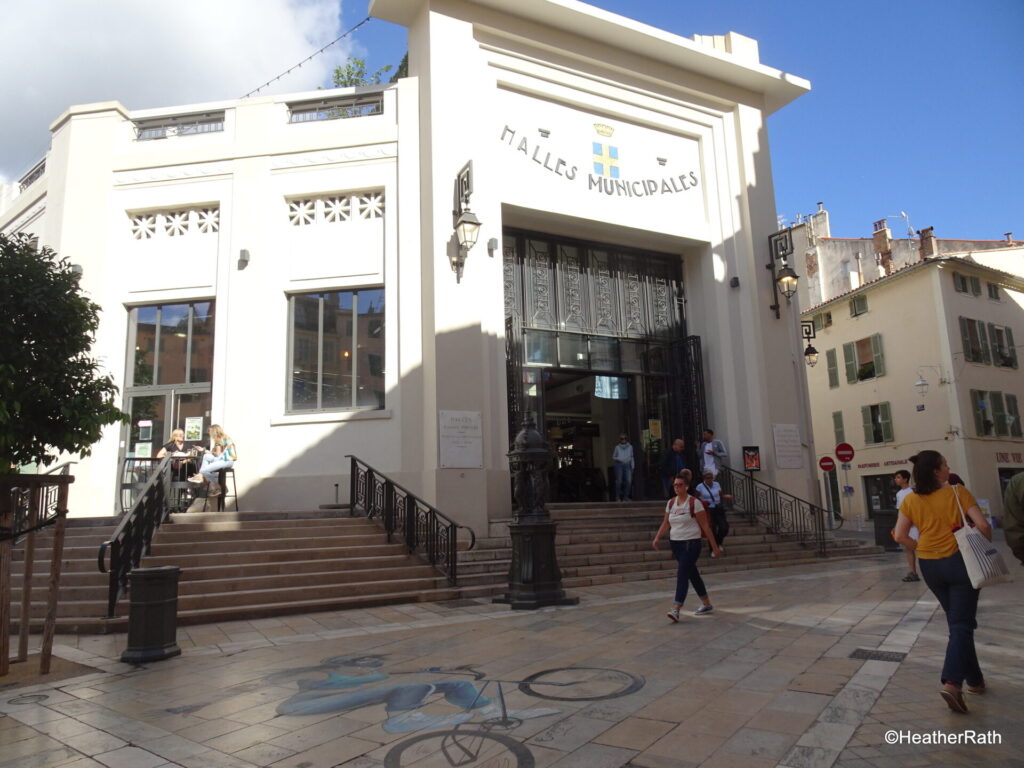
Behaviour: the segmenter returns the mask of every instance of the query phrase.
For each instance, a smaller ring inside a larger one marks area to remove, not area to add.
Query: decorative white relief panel
[[[289,223],[293,226],[300,227],[318,224],[334,224],[360,219],[365,220],[382,219],[384,215],[384,193],[380,189],[342,194],[337,194],[315,197],[294,198],[287,200],[287,213]]]
[[[128,221],[125,256],[126,262],[125,280],[127,290],[132,293],[158,290],[166,290],[213,286],[215,282],[219,236],[220,214],[218,205],[178,206],[162,210],[139,212],[126,210]]]
[[[384,223],[385,197],[382,189],[285,197],[287,218],[281,219],[281,251],[292,256],[286,260],[288,278],[293,281],[356,278],[383,280]]]
[[[154,212],[138,213],[128,212],[131,236],[135,240],[147,240],[163,237],[181,237],[190,235],[218,233],[219,229],[219,207],[204,207],[192,209],[177,209]]]

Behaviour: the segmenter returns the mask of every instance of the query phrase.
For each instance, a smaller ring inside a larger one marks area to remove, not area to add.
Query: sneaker
[[[964,689],[968,694],[977,695],[981,695],[985,693],[986,689],[984,682],[976,686],[968,685],[970,684],[965,685]]]
[[[694,611],[694,615],[697,616],[704,615],[713,612],[713,606],[709,604],[707,605],[702,605]]]
[[[901,580],[904,582],[919,582],[920,578],[916,572],[908,572],[906,576]]]
[[[940,691],[940,694],[953,712],[963,713],[967,713],[968,709],[960,689],[952,684],[946,683]]]
[[[667,612],[667,617],[673,622],[678,622],[680,617],[680,610],[678,606],[675,607]]]
[[[196,474],[191,477],[187,479],[189,483],[203,483],[205,478],[200,474]]]
[[[211,485],[206,496],[211,497],[215,497],[221,495],[222,489],[218,486]]]

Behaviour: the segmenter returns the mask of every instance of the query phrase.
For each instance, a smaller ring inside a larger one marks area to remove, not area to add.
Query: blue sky
[[[895,237],[907,237],[902,211],[916,230],[931,225],[939,238],[1000,239],[1007,230],[1024,240],[1024,0],[848,0],[841,2],[786,0],[590,0],[593,5],[684,36],[735,31],[759,40],[762,63],[811,80],[813,90],[768,119],[778,214],[789,219],[814,211],[819,200],[830,212],[834,237],[868,237],[874,221],[887,216]],[[354,34],[354,53],[365,57],[371,69],[389,63],[397,64],[406,47],[404,29],[375,19]],[[366,15],[362,0],[346,0],[341,23],[346,30]]]

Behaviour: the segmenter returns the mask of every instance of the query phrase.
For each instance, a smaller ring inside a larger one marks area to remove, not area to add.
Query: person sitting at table
[[[189,453],[190,448],[185,442],[185,434],[183,429],[173,429],[171,435],[171,439],[161,447],[157,454],[156,458],[161,459],[168,455],[183,454]],[[171,463],[172,471],[186,478],[190,473],[197,471],[194,461],[190,460],[182,461],[178,460]]]
[[[190,482],[205,482],[209,484],[208,496],[218,496],[222,492],[217,480],[217,475],[221,470],[232,467],[237,459],[237,454],[235,445],[219,424],[212,424],[209,429],[211,451],[219,445],[223,452],[209,463],[204,461],[203,467],[197,475],[190,479]]]

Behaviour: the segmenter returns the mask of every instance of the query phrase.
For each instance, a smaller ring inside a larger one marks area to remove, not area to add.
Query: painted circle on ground
[[[465,767],[477,765],[508,765],[512,768],[535,768],[535,757],[526,745],[508,736],[494,732],[449,730],[427,732],[400,742],[388,752],[383,761],[385,768],[398,768],[419,763],[432,754],[443,755],[447,765]],[[503,755],[495,754],[496,744],[502,746],[515,759],[513,763],[495,761]],[[436,747],[422,743],[430,740],[440,740]],[[408,760],[403,761],[403,755],[409,750]]]
[[[826,472],[830,472],[834,470],[836,466],[835,460],[828,456],[823,456],[819,461],[819,466],[822,471]]]
[[[855,454],[853,446],[844,442],[837,445],[835,451],[837,459],[841,462],[845,463],[851,461]]]
[[[40,694],[27,694],[10,699],[7,703],[15,705],[24,705],[41,702],[48,699],[48,695]]]
[[[519,684],[519,690],[534,697],[557,701],[596,701],[626,696],[639,690],[646,684],[643,678],[620,670],[590,667],[568,667],[545,670],[532,674]],[[556,695],[562,693],[567,695]]]

